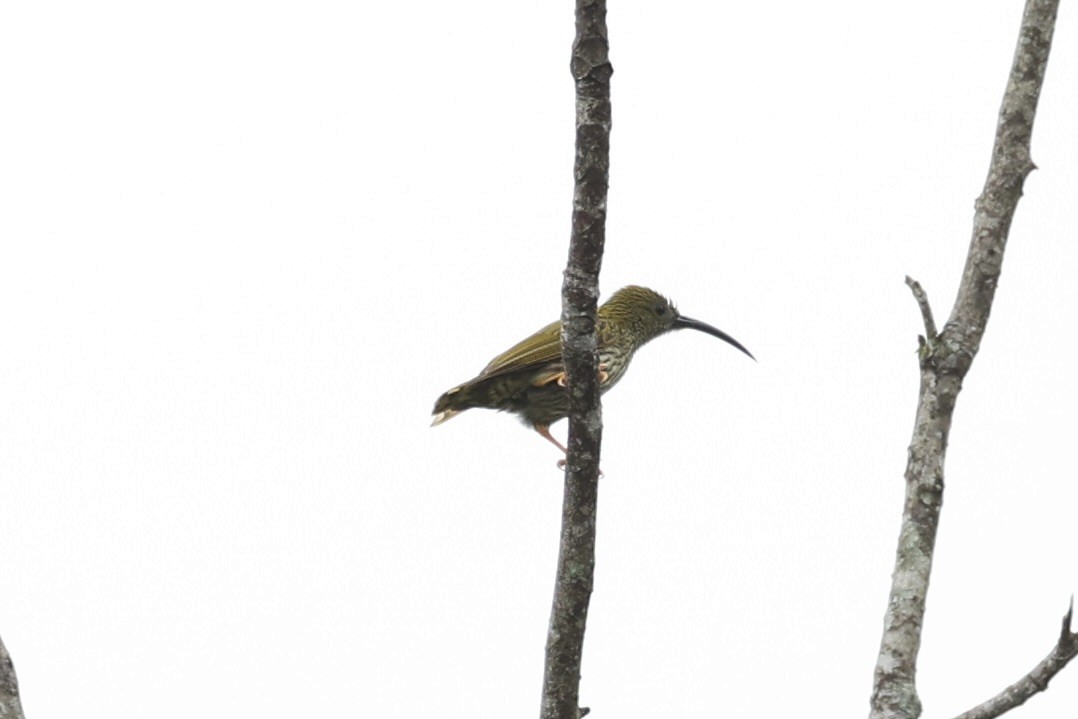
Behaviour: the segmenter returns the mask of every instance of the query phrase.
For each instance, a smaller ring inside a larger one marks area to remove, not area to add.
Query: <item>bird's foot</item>
[[[542,386],[553,381],[560,387],[567,387],[567,373],[563,371],[549,375],[541,377],[536,380],[537,386]],[[600,385],[605,384],[609,378],[609,374],[605,363],[600,363],[598,367],[598,378]]]
[[[567,465],[567,459],[562,459],[557,461],[557,466],[560,471],[564,471]],[[598,478],[600,479],[604,478],[604,474],[600,467],[598,474]]]

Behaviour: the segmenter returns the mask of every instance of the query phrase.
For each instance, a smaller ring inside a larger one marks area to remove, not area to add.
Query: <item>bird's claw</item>
[[[567,373],[561,372],[545,380],[539,384],[545,384],[552,380],[556,381],[556,384],[561,387],[567,387]],[[605,384],[609,378],[609,373],[607,372],[605,363],[600,363],[598,367],[598,379],[600,384]]]

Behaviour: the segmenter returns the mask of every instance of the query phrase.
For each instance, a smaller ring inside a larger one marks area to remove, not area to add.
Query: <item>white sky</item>
[[[556,451],[510,417],[476,410],[431,430],[428,413],[437,394],[474,374],[495,354],[557,316],[568,239],[573,128],[570,3],[105,2],[8,3],[0,14],[0,307],[0,487],[3,553],[0,634],[15,658],[28,717],[445,717],[537,715],[562,492]],[[586,645],[582,702],[601,717],[708,716],[865,716],[888,588],[917,386],[918,312],[902,277],[918,277],[944,321],[958,282],[1020,17],[1020,0],[939,2],[611,4],[615,123],[604,293],[634,282],[671,294],[683,312],[727,330],[757,354],[758,365],[704,334],[680,333],[647,346],[606,401],[597,575]],[[928,718],[952,716],[1004,688],[1048,653],[1077,580],[1073,419],[1078,205],[1078,23],[1064,7],[1033,138],[1036,164],[1013,228],[991,325],[958,407],[918,681]],[[1078,665],[1014,716],[1057,719],[1078,707]]]

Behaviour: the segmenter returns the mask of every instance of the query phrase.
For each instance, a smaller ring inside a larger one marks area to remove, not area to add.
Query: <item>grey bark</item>
[[[608,58],[605,0],[576,0],[576,32],[570,64],[576,91],[576,146],[574,166],[574,193],[570,244],[562,291],[562,346],[570,404],[567,456],[558,565],[547,643],[541,709],[541,719],[577,719],[588,711],[578,707],[580,671],[588,607],[593,586],[599,466],[602,425],[595,326],[599,293],[598,278],[603,255],[609,167],[609,136],[611,124],[610,83],[612,68]]]
[[[1009,230],[1025,179],[1035,166],[1030,158],[1030,138],[1054,30],[1058,0],[1028,0],[1025,6],[1015,55],[1001,106],[990,166],[983,192],[976,201],[972,236],[956,301],[943,330],[937,334],[926,296],[916,282],[908,281],[922,311],[926,329],[919,352],[921,376],[918,404],[905,474],[906,494],[893,576],[871,696],[871,719],[914,719],[922,713],[914,679],[935,542],[943,496],[945,455],[956,399],[982,340],[997,285]]]
[[[22,710],[17,679],[12,660],[0,638],[0,716],[4,719],[23,719],[24,715]]]
[[[958,719],[993,719],[1015,707],[1020,705],[1035,694],[1047,690],[1048,682],[1072,660],[1078,652],[1078,634],[1072,631],[1073,597],[1070,607],[1063,619],[1061,633],[1051,652],[1029,672],[1017,682],[1011,685],[994,697],[955,718]]]

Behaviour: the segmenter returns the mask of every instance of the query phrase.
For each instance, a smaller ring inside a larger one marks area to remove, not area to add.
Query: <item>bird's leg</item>
[[[563,387],[567,387],[567,373],[563,371],[558,373],[550,375],[549,377],[544,377],[536,383],[539,387],[552,381],[556,381],[559,386]],[[600,384],[605,384],[609,377],[609,373],[607,372],[605,363],[600,363],[598,367],[598,378]]]
[[[567,464],[567,449],[550,434],[549,425],[541,425],[537,424],[533,427],[539,434],[560,449],[566,456],[566,458],[558,461],[557,465],[559,469],[564,470]],[[600,467],[599,474],[599,478],[603,478],[603,473]]]
[[[540,435],[553,444],[567,456],[567,449],[550,434],[549,425],[534,424],[534,428]]]
[[[564,469],[567,462],[567,449],[550,434],[549,425],[534,424],[534,429],[543,437],[553,444],[566,455],[566,457],[558,461],[557,465],[559,469]],[[561,384],[560,379],[558,384]]]

